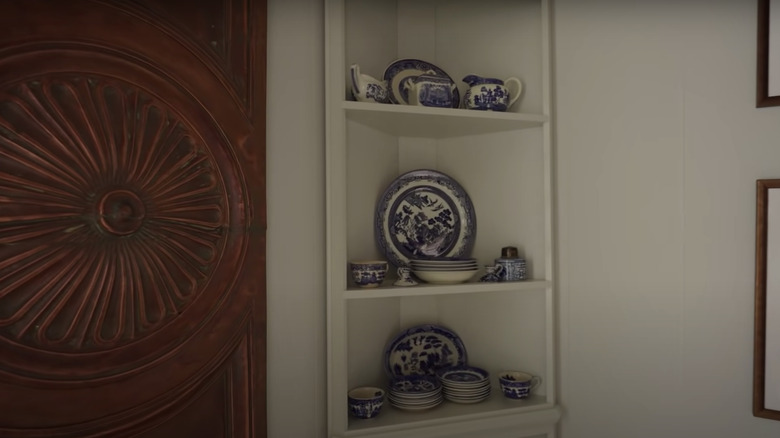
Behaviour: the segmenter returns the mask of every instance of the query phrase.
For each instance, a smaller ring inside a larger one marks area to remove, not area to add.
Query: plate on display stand
[[[476,216],[471,199],[459,183],[444,173],[427,169],[421,169],[408,172],[400,176],[389,185],[378,201],[375,212],[375,239],[379,248],[396,267],[409,266],[410,260],[420,259],[445,260],[456,258],[466,258],[470,256],[476,237]]]
[[[452,108],[458,108],[460,104],[460,95],[457,87],[455,83],[452,79],[445,71],[433,64],[419,59],[400,59],[391,63],[386,69],[382,78],[387,81],[390,101],[396,104],[409,104],[408,87],[408,83],[423,74],[433,74],[447,79],[452,85],[453,90],[452,101]]]
[[[442,326],[431,324],[425,324],[412,327],[400,333],[388,343],[385,349],[385,370],[389,378],[416,375],[427,375],[434,376],[438,369],[459,365],[465,365],[467,361],[467,354],[465,346],[456,333]]]

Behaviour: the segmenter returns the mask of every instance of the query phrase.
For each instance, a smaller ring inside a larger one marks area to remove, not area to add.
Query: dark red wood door
[[[0,437],[265,437],[265,58],[266,4],[264,0],[0,0]]]

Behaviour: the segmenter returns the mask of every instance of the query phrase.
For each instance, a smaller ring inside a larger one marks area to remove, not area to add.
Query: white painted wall
[[[752,417],[752,360],[755,179],[780,176],[780,108],[755,109],[756,2],[752,0],[676,1],[557,0],[555,11],[560,274],[562,401],[565,409],[562,438],[619,437],[778,437],[780,423]]]
[[[754,418],[751,414],[755,179],[780,177],[780,108],[755,109],[755,0],[555,0],[555,36],[560,274],[561,400],[565,409],[560,438],[641,438],[645,437],[772,438],[780,436],[780,422]],[[268,344],[269,438],[325,437],[324,126],[323,101],[323,8],[320,0],[269,0],[268,135]]]
[[[268,437],[273,438],[317,438],[326,436],[325,292],[326,288],[324,257],[325,250],[324,151],[324,29],[322,0],[268,0],[267,182],[268,236],[267,244],[268,380]]]

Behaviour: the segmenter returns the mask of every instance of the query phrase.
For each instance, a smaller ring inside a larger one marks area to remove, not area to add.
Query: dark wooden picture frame
[[[777,336],[773,335],[768,345],[767,334],[767,321],[776,326],[779,321],[768,321],[775,312],[771,312],[768,304],[768,292],[772,292],[774,303],[780,298],[780,291],[777,283],[778,273],[769,271],[769,256],[777,257],[780,248],[774,247],[770,255],[770,231],[772,235],[772,241],[777,246],[780,229],[780,218],[777,213],[780,205],[770,206],[770,190],[777,190],[776,195],[780,195],[780,179],[766,179],[756,181],[756,242],[755,265],[755,299],[754,344],[753,415],[757,417],[780,420],[780,401],[774,400],[768,407],[767,400],[767,380],[776,381],[780,373],[780,359],[776,358],[777,354],[767,355],[768,347],[777,352],[780,348]],[[774,208],[775,214],[770,222],[770,212]],[[777,394],[773,393],[771,397],[776,400]],[[773,362],[767,365],[768,358]],[[776,303],[771,309],[777,309]],[[780,199],[774,199],[776,204]],[[770,374],[769,380],[766,374]]]
[[[780,106],[780,93],[774,95],[770,95],[770,78],[780,76],[780,71],[775,71],[771,68],[770,57],[774,51],[775,55],[780,57],[780,47],[770,47],[770,30],[775,26],[780,26],[780,22],[772,23],[779,20],[771,20],[770,7],[775,7],[780,8],[780,0],[757,0],[758,5],[757,38],[757,95],[756,106],[761,107]]]

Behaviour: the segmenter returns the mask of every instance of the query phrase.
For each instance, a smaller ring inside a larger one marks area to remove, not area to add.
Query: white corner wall
[[[561,400],[565,412],[561,428],[561,438],[623,438],[662,437],[755,438],[780,436],[780,422],[754,418],[751,413],[752,393],[755,179],[780,177],[780,108],[755,109],[756,0],[677,1],[555,0],[555,21],[559,242]]]
[[[268,438],[320,438],[326,436],[325,292],[326,288],[324,257],[325,250],[324,149],[324,8],[321,0],[268,0],[267,182],[268,237],[267,242],[267,297],[268,331],[267,340]]]
[[[564,411],[560,438],[774,438],[780,435],[780,422],[754,418],[751,414],[755,179],[780,177],[780,108],[755,109],[755,0],[554,0],[557,121],[559,272],[561,395]],[[325,320],[324,219],[323,8],[320,0],[269,0],[268,49],[268,413],[270,438],[319,438],[325,436]]]

